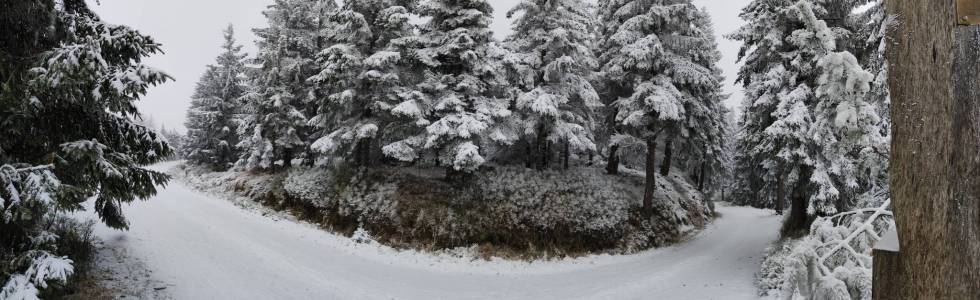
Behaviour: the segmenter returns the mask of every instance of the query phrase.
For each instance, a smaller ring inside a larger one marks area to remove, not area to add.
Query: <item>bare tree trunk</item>
[[[562,155],[563,155],[563,169],[568,170],[569,168],[570,150],[570,146],[568,142],[565,142]]]
[[[874,272],[875,287],[888,286],[899,288],[875,290],[875,299],[978,299],[980,293],[980,175],[980,97],[980,25],[957,26],[957,2],[965,10],[970,7],[977,8],[976,1],[934,0],[890,0],[885,2],[887,11],[899,17],[891,34],[887,52],[893,128],[891,168],[891,194],[896,220],[900,251],[895,259],[882,259],[883,265],[874,267],[895,272]]]
[[[652,204],[656,188],[656,172],[657,172],[655,164],[656,158],[656,136],[648,137],[646,142],[647,146],[645,185],[645,191],[643,201],[643,211],[646,216],[651,216],[653,212]]]
[[[707,180],[708,175],[707,164],[706,162],[702,162],[699,168],[698,185],[697,187],[699,192],[704,192],[704,187]]]
[[[283,150],[283,168],[288,170],[291,166],[291,162],[294,156],[294,152],[292,148],[288,148]]]
[[[808,190],[809,182],[813,170],[806,166],[800,166],[800,176],[793,190],[793,192],[790,215],[786,221],[787,223],[785,227],[787,233],[792,233],[804,231],[808,229],[808,221],[807,208],[809,204],[809,200],[810,194]]]
[[[526,168],[533,168],[535,167],[534,162],[535,164],[535,157],[534,153],[535,153],[533,144],[529,139],[527,142],[525,155],[525,162]]]
[[[371,138],[365,138],[358,141],[355,150],[355,161],[358,166],[371,166],[371,157],[370,152],[371,148],[372,140]]]
[[[619,172],[619,167],[620,163],[619,156],[619,145],[613,145],[610,147],[609,154],[606,169],[607,174],[612,175],[617,175]]]
[[[669,136],[665,139],[664,156],[663,161],[661,165],[660,172],[662,176],[668,176],[671,168],[673,152],[672,154],[672,143],[673,137]]]
[[[784,176],[781,174],[777,174],[776,189],[776,198],[774,201],[775,210],[778,215],[782,215],[784,210],[785,198]]]
[[[536,169],[540,170],[544,170],[548,166],[549,160],[549,151],[548,142],[546,138],[546,134],[543,125],[538,125],[538,132],[536,142],[536,148],[537,164]]]

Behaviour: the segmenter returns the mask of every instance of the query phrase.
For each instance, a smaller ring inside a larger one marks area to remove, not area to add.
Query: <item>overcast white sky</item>
[[[220,50],[222,30],[230,23],[235,26],[238,40],[250,54],[255,52],[254,37],[250,29],[265,26],[265,18],[261,13],[273,0],[99,0],[87,0],[92,8],[107,22],[127,25],[153,37],[162,44],[165,54],[152,57],[146,61],[149,65],[162,70],[174,77],[175,81],[151,89],[148,94],[138,105],[143,113],[153,119],[156,123],[183,131],[185,115],[196,82],[204,71],[206,65],[213,63]],[[707,7],[715,22],[717,34],[722,35],[732,32],[742,24],[737,14],[750,0],[693,0],[697,5]],[[741,89],[736,87],[732,81],[737,68],[735,61],[739,44],[719,37],[720,49],[724,55],[722,66],[727,79],[726,90],[733,95],[726,104],[733,108],[741,102]],[[510,33],[510,22],[505,15],[519,0],[492,0],[495,10],[495,22],[493,26],[496,35],[501,39]]]

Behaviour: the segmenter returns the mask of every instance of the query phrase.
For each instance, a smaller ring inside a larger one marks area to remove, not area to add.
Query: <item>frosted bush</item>
[[[597,169],[583,167],[565,171],[538,171],[517,167],[502,167],[478,172],[465,184],[443,181],[444,169],[382,168],[375,169],[317,168],[294,168],[285,173],[263,174],[226,172],[210,174],[191,167],[183,173],[194,176],[187,180],[199,187],[225,186],[225,190],[268,204],[272,198],[290,206],[299,204],[308,217],[330,228],[352,235],[355,240],[373,240],[391,245],[424,248],[454,248],[486,243],[502,246],[568,251],[616,250],[622,252],[632,252],[665,244],[680,237],[687,230],[704,224],[709,212],[702,201],[703,197],[679,175],[660,179],[657,207],[662,213],[651,219],[644,219],[637,210],[642,195],[640,177],[608,176]]]
[[[298,168],[293,168],[288,173],[283,183],[283,189],[292,198],[314,206],[318,208],[329,208],[334,206],[335,200],[331,195],[331,187],[333,183],[327,171],[320,169]]]
[[[614,177],[602,176],[592,176],[593,170],[583,170],[530,172],[522,168],[499,168],[485,175],[485,180],[477,181],[475,188],[477,197],[493,206],[497,215],[514,224],[524,224],[541,229],[551,229],[564,228],[576,232],[602,232],[609,233],[622,231],[629,217],[630,199],[636,196],[629,193],[626,187],[616,183]]]

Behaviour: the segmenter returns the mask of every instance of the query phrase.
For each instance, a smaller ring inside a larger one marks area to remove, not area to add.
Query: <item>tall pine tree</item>
[[[311,103],[317,94],[313,86],[306,80],[320,71],[314,57],[320,49],[327,24],[323,20],[337,5],[331,0],[277,0],[264,12],[270,27],[253,30],[259,39],[259,51],[255,62],[260,66],[250,74],[252,87],[245,97],[247,114],[239,129],[243,140],[239,143],[242,153],[238,164],[250,170],[260,170],[289,166],[297,159],[311,159],[307,153],[307,143],[311,130],[308,125],[308,116],[312,114],[315,107]]]
[[[720,148],[716,138],[721,130],[721,124],[712,124],[721,112],[719,105],[719,75],[715,66],[718,56],[706,14],[688,0],[636,1],[605,1],[600,8],[606,38],[601,56],[603,85],[607,90],[603,93],[615,114],[610,120],[620,135],[612,140],[608,171],[613,173],[618,169],[616,148],[631,141],[646,144],[646,190],[643,203],[645,212],[652,212],[653,198],[656,187],[656,151],[658,138],[668,141],[664,152],[670,155],[672,138],[679,135],[687,137],[693,133],[700,138],[697,146],[704,157]],[[666,160],[664,166],[669,167],[670,162]]]
[[[242,46],[235,44],[233,27],[229,25],[224,34],[223,52],[218,56],[216,65],[209,65],[198,83],[187,114],[186,126],[188,131],[182,150],[185,158],[194,163],[208,166],[217,170],[224,170],[231,167],[238,159],[238,153],[235,147],[238,143],[236,115],[240,112],[241,97],[246,92],[244,59],[247,55],[241,53]]]
[[[83,209],[82,202],[94,199],[94,210],[108,227],[123,229],[129,226],[122,212],[122,205],[157,194],[157,186],[167,183],[169,176],[143,167],[170,155],[171,149],[156,132],[139,124],[140,113],[134,104],[150,87],[167,81],[169,76],[142,63],[143,58],[160,52],[160,46],[153,39],[125,26],[107,24],[87,8],[84,0],[30,0],[4,2],[0,7],[0,147],[0,262],[0,298],[31,298],[54,283],[64,283],[74,270],[67,248],[57,246],[68,237],[57,236],[58,228],[70,228],[72,220],[66,213]]]
[[[742,17],[749,22],[731,37],[744,43],[742,53],[745,63],[738,78],[746,88],[745,110],[741,124],[743,129],[738,165],[742,190],[737,196],[743,199],[764,199],[763,206],[774,202],[779,209],[788,198],[792,199],[791,212],[786,228],[792,231],[806,230],[808,215],[827,215],[852,207],[856,196],[868,188],[868,171],[861,166],[861,159],[874,159],[875,153],[887,153],[880,109],[867,95],[873,75],[865,71],[851,51],[864,46],[866,42],[853,40],[861,26],[852,11],[867,1],[755,1],[743,10]]]
[[[424,125],[424,131],[384,147],[386,154],[407,161],[415,160],[426,150],[436,153],[437,163],[447,167],[450,175],[455,172],[469,172],[475,170],[487,161],[488,151],[496,143],[508,144],[513,142],[514,136],[501,120],[510,116],[509,101],[501,91],[506,84],[506,79],[496,66],[493,56],[495,49],[493,34],[489,28],[492,16],[492,9],[489,3],[482,0],[460,1],[437,0],[427,2],[421,6],[420,15],[431,19],[421,29],[421,35],[412,56],[423,65],[423,77],[418,87],[425,97],[423,104],[411,99],[395,108],[394,113],[417,120],[416,125]]]
[[[330,46],[318,54],[318,62],[323,70],[310,79],[326,94],[317,100],[317,114],[309,123],[317,128],[312,148],[321,155],[321,163],[338,156],[360,166],[374,165],[387,128],[391,123],[390,111],[405,101],[419,101],[420,96],[407,87],[407,72],[403,72],[405,45],[414,33],[409,21],[416,4],[414,0],[380,0],[360,1],[350,0],[344,2],[343,7],[330,17],[332,28],[326,39]]]
[[[541,169],[550,166],[557,147],[560,147],[565,167],[572,150],[590,153],[597,150],[594,139],[595,110],[603,106],[591,81],[594,70],[598,64],[593,52],[595,19],[587,5],[582,0],[524,0],[508,12],[508,16],[519,15],[514,22],[514,31],[506,41],[507,47],[517,55],[522,67],[518,85],[522,89],[516,100],[515,107],[521,118],[521,133],[529,148],[528,165]]]

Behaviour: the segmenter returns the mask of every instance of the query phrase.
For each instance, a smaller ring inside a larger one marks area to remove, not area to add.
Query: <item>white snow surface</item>
[[[192,190],[175,180],[152,199],[126,207],[125,212],[131,223],[131,231],[113,231],[99,225],[95,234],[127,254],[139,257],[152,272],[155,280],[164,281],[173,299],[758,299],[754,277],[766,248],[777,238],[779,219],[771,211],[721,205],[716,208],[723,215],[696,237],[675,246],[647,251],[632,255],[594,255],[586,257],[532,262],[476,259],[472,248],[434,253],[392,249],[362,237],[356,242],[350,238],[330,233],[307,223],[294,221],[261,209],[247,209],[222,197]],[[153,166],[158,170],[169,170],[175,162]]]

